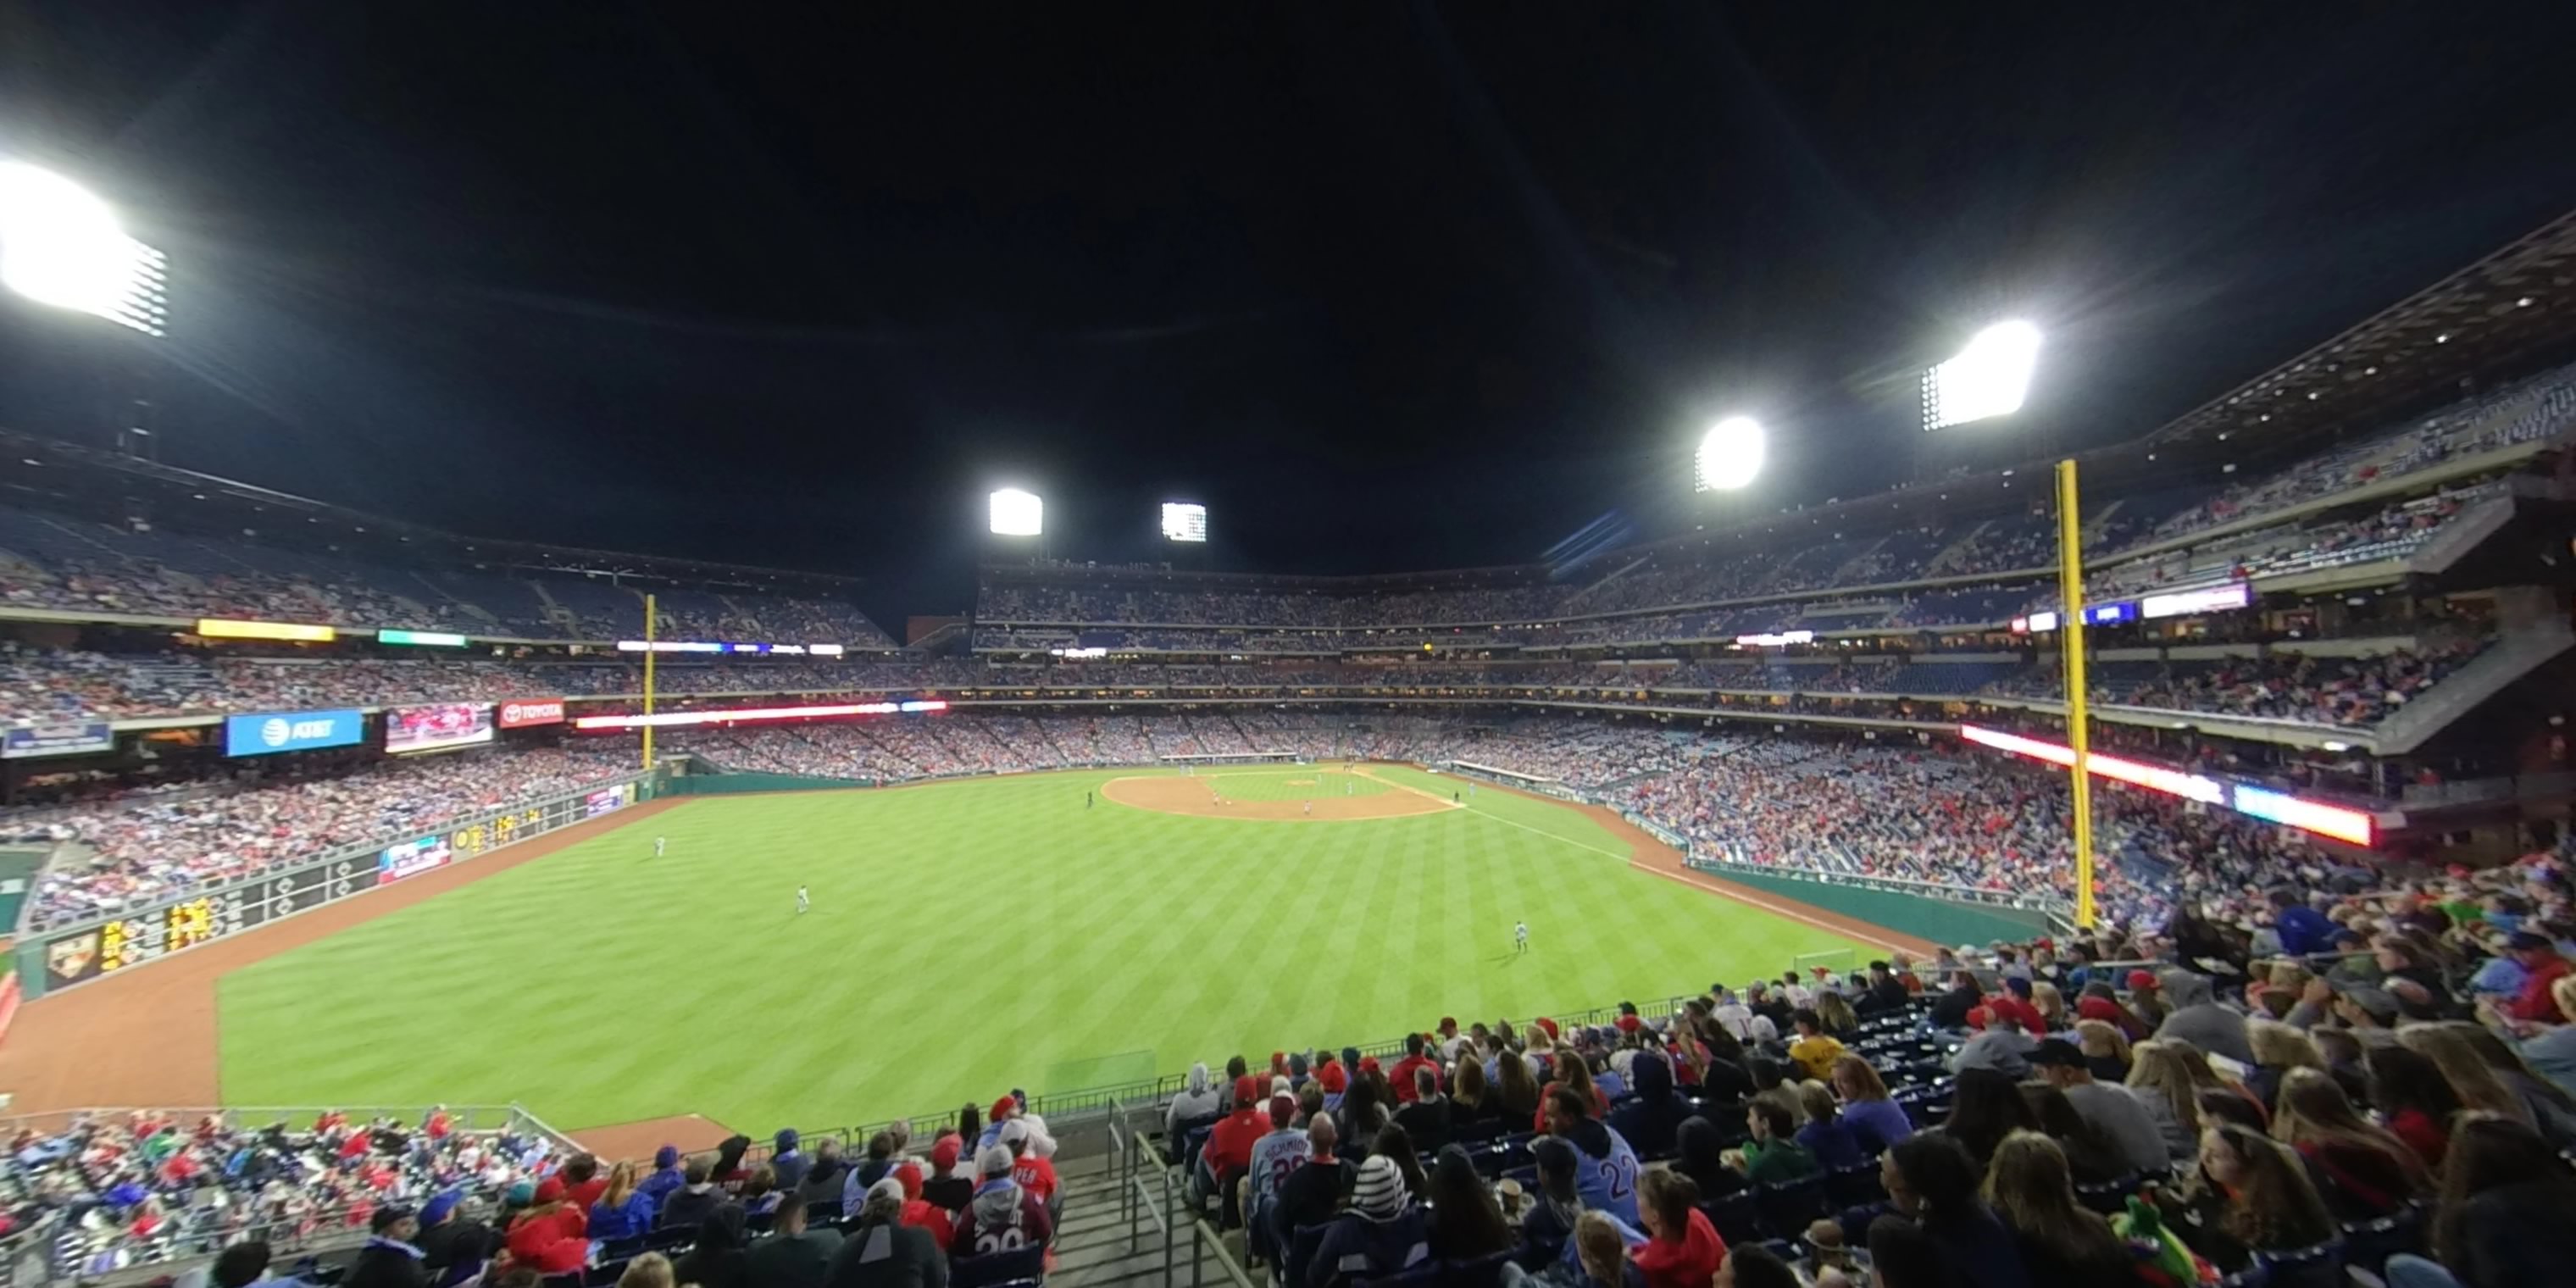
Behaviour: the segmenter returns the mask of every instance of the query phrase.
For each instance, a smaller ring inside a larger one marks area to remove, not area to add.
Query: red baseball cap
[[[1235,1081],[1233,1091],[1233,1099],[1238,1108],[1253,1104],[1259,1100],[1261,1088],[1260,1083],[1251,1075],[1247,1074],[1238,1077]]]
[[[936,1167],[943,1171],[952,1169],[959,1159],[962,1147],[962,1137],[953,1134],[941,1136],[934,1144],[931,1151],[931,1160]]]
[[[2131,990],[2158,987],[2156,977],[2150,972],[2143,969],[2137,969],[2130,971],[2125,981]]]
[[[1005,1096],[993,1103],[988,1122],[997,1123],[1003,1121],[1012,1115],[1018,1108],[1017,1101],[1011,1097]]]

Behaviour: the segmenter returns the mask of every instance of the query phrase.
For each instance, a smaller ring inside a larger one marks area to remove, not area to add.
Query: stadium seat
[[[1730,1244],[1758,1241],[1762,1236],[1762,1215],[1755,1194],[1748,1190],[1725,1196],[1703,1204],[1701,1208],[1723,1239]]]
[[[1044,1276],[1045,1245],[1033,1244],[950,1261],[950,1288],[996,1288],[1000,1285],[1041,1282]]]
[[[1492,1141],[1510,1135],[1512,1131],[1512,1123],[1502,1119],[1481,1119],[1471,1123],[1453,1126],[1449,1142],[1471,1147],[1480,1143]]]
[[[1886,1197],[1882,1181],[1880,1163],[1874,1158],[1859,1164],[1834,1170],[1827,1175],[1825,1191],[1827,1201],[1835,1207],[1844,1208],[1864,1205],[1882,1200]]]
[[[2411,1205],[2398,1213],[2371,1221],[2348,1224],[2343,1227],[2346,1247],[2345,1266],[2377,1275],[2389,1257],[2406,1252],[2424,1253],[2426,1213],[2421,1206]]]
[[[637,1235],[632,1237],[604,1242],[597,1258],[601,1263],[626,1261],[646,1250],[647,1236]]]
[[[1210,1114],[1183,1120],[1176,1124],[1174,1130],[1159,1143],[1167,1165],[1186,1167],[1195,1162],[1197,1152],[1222,1115]]]
[[[1801,1237],[1808,1224],[1827,1215],[1827,1178],[1822,1175],[1799,1180],[1757,1187],[1753,1192],[1763,1226],[1780,1237],[1793,1239]]]
[[[1433,1288],[1442,1283],[1446,1270],[1445,1262],[1426,1261],[1395,1274],[1352,1278],[1345,1281],[1353,1288]]]
[[[694,1242],[697,1228],[693,1225],[685,1226],[669,1226],[657,1228],[645,1237],[647,1250],[669,1254]]]
[[[1332,1223],[1323,1223],[1296,1227],[1291,1234],[1288,1256],[1279,1268],[1281,1280],[1292,1288],[1307,1283],[1307,1269]]]
[[[1443,1263],[1443,1288],[1497,1288],[1502,1281],[1506,1264],[1516,1262],[1525,1250],[1521,1246],[1470,1259],[1453,1259]]]
[[[2108,1217],[2117,1215],[2124,1211],[2128,1197],[2138,1192],[2144,1179],[2136,1172],[2109,1181],[2091,1184],[2079,1184],[2074,1187],[2079,1202],[2088,1209]]]
[[[2309,1248],[2274,1254],[2258,1254],[2258,1261],[2267,1272],[2269,1288],[2344,1288],[2346,1277],[2344,1272],[2346,1245],[2340,1238]]]
[[[842,1199],[833,1198],[809,1204],[807,1211],[808,1224],[823,1224],[840,1222],[844,1216]]]

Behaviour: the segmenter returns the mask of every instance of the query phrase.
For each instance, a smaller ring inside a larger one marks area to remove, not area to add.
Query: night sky
[[[96,3],[0,1],[0,148],[87,180],[174,259],[173,328],[158,379],[165,461],[468,532],[868,575],[864,604],[883,619],[966,607],[986,489],[1019,483],[1048,496],[1055,555],[1156,558],[1155,502],[1207,503],[1220,567],[1346,573],[1524,561],[1599,517],[1649,536],[1711,517],[1687,492],[1688,448],[1709,419],[1749,411],[1774,429],[1769,506],[1849,496],[1970,458],[2000,460],[2139,434],[2576,204],[2576,95],[2566,90],[2576,6],[1781,5],[951,6]],[[2012,314],[2048,329],[2041,387],[2016,421],[1924,442],[1910,369]],[[42,322],[14,304],[0,333],[0,409],[13,426],[96,442],[97,429],[44,391]]]

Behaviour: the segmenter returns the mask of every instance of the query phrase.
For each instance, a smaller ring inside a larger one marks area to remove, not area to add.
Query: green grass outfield
[[[698,1112],[747,1133],[845,1125],[993,1098],[1013,1085],[1042,1093],[1178,1071],[1199,1059],[1386,1039],[1446,1015],[1514,1020],[1780,972],[1799,953],[1864,946],[1628,867],[1626,846],[1577,810],[1486,789],[1469,808],[1380,821],[1312,823],[1170,816],[1083,797],[1124,770],[976,780],[893,790],[706,798],[225,976],[219,987],[222,1095],[230,1104],[522,1102],[566,1129]],[[1224,771],[1228,795],[1296,798],[1301,768]],[[1447,797],[1461,780],[1383,766],[1370,772]],[[1508,943],[1515,919],[1531,923],[1534,951],[1515,959]],[[813,912],[792,911],[798,883],[812,887]]]

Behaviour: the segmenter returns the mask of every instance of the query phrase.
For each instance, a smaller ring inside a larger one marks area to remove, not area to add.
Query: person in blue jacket
[[[2275,910],[2274,926],[2285,954],[2299,956],[2332,951],[2338,926],[2289,888],[2276,888],[2266,896]]]
[[[621,1160],[612,1170],[607,1187],[588,1212],[588,1237],[596,1241],[609,1242],[643,1237],[653,1229],[657,1212],[656,1199],[639,1185],[633,1162]]]
[[[658,1205],[686,1183],[680,1167],[681,1154],[674,1145],[665,1144],[655,1153],[653,1171],[637,1183],[637,1189],[646,1195]]]

